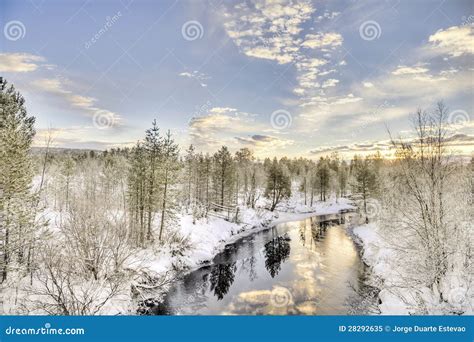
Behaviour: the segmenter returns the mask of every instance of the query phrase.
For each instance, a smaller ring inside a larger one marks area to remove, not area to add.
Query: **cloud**
[[[179,75],[179,76],[196,80],[197,81],[198,81],[202,88],[203,87],[207,87],[207,84],[203,82],[211,78],[211,77],[207,75],[196,70],[195,71],[189,72],[181,72]]]
[[[327,11],[326,11],[322,14],[324,15],[317,16],[317,19],[316,17],[315,22],[321,22],[324,20],[331,20],[335,18],[341,14],[341,12],[333,11],[331,12]]]
[[[376,141],[373,141],[343,145],[325,146],[310,150],[310,155],[319,156],[326,155],[335,152],[341,153],[344,157],[351,158],[354,154],[365,155],[372,154],[378,151],[387,156],[390,156],[396,148],[389,140],[380,140]],[[445,139],[448,147],[452,150],[466,154],[472,153],[474,146],[474,135],[462,134],[454,134]],[[417,139],[409,138],[404,140],[406,143],[416,143]]]
[[[238,142],[244,145],[249,146],[254,150],[256,150],[258,154],[262,154],[262,152],[269,152],[269,155],[274,154],[275,149],[285,147],[293,144],[294,140],[277,137],[265,135],[256,134],[251,136],[245,137],[234,137]]]
[[[209,112],[215,114],[235,113],[237,112],[237,109],[228,107],[214,107],[210,109]]]
[[[219,107],[210,108],[206,115],[193,118],[189,123],[188,131],[191,137],[192,143],[200,149],[208,152],[212,152],[223,145],[235,150],[242,147],[250,147],[254,152],[256,156],[268,156],[274,154],[276,149],[281,149],[289,146],[293,144],[293,140],[269,135],[262,133],[271,131],[270,125],[255,121],[255,115],[248,113],[239,111],[235,108]]]
[[[242,2],[235,5],[227,4],[223,6],[223,16],[224,26],[228,35],[243,54],[251,57],[273,61],[279,64],[287,64],[292,63],[296,69],[296,83],[292,91],[298,98],[296,102],[302,107],[309,106],[315,102],[315,97],[327,102],[327,96],[324,90],[330,88],[335,88],[339,82],[335,77],[328,79],[323,78],[336,72],[341,66],[345,65],[345,62],[333,57],[338,52],[344,41],[341,34],[332,30],[326,31],[312,31],[312,25],[308,25],[317,13],[314,2],[309,0],[295,1],[274,0],[272,1]],[[327,11],[320,15],[320,20],[335,18],[340,13]],[[355,97],[348,100],[358,101]]]
[[[343,39],[340,34],[333,32],[329,33],[306,34],[304,42],[301,45],[301,46],[313,49],[326,47],[330,48],[334,48],[338,46],[342,45]]]
[[[263,59],[273,60],[280,64],[285,64],[293,61],[297,58],[299,47],[301,40],[297,35],[303,30],[302,25],[315,11],[311,1],[304,0],[302,1],[289,3],[285,1],[261,1],[253,3],[240,3],[236,5],[227,5],[224,9],[223,16],[225,21],[224,26],[228,35],[232,39],[242,52],[248,56]]]
[[[453,26],[443,30],[439,30],[434,34],[429,37],[429,41],[432,45],[430,47],[438,52],[447,54],[453,57],[458,57],[462,55],[474,54],[474,26],[470,25],[465,25],[463,26]]]
[[[104,131],[101,131],[100,135],[95,140],[91,135],[91,127],[81,126],[71,126],[73,127],[63,128],[37,129],[33,145],[36,147],[46,147],[46,143],[49,137],[52,139],[50,147],[60,147],[67,146],[70,148],[78,148],[103,150],[115,147],[130,147],[137,143],[134,141],[119,141],[114,132],[110,136],[104,135]]]
[[[430,70],[426,68],[421,66],[408,67],[406,66],[398,66],[398,67],[396,70],[392,71],[392,75],[403,75],[422,74],[426,73]]]
[[[26,53],[0,53],[0,72],[31,72],[37,70],[42,62],[46,61],[43,57]]]
[[[337,85],[338,82],[339,84],[339,80],[335,79],[329,79],[325,81],[324,81],[321,87],[324,88],[333,87]]]
[[[94,118],[99,117],[106,118],[109,126],[114,127],[123,126],[123,119],[117,114],[111,111],[98,107],[97,104],[98,100],[92,97],[83,96],[75,93],[67,88],[63,80],[56,78],[44,78],[42,79],[38,79],[31,82],[31,86],[40,91],[56,95],[62,98],[72,106],[84,112],[88,116]]]

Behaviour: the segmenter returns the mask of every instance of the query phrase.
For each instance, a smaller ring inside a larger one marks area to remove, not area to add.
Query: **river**
[[[375,298],[368,298],[369,289],[365,284],[367,270],[360,258],[358,248],[348,234],[348,227],[357,214],[348,213],[344,214],[316,216],[302,220],[278,224],[272,228],[253,234],[227,246],[224,251],[216,256],[211,265],[202,267],[189,273],[174,284],[162,303],[152,310],[154,314],[167,315],[332,315],[367,314],[367,308]]]

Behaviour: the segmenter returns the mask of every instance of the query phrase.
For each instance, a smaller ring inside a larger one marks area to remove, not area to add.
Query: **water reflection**
[[[242,271],[248,274],[248,278],[250,282],[252,282],[258,278],[258,274],[256,268],[257,259],[253,254],[251,257],[243,259],[241,265],[241,267]]]
[[[362,295],[358,292],[362,287],[365,269],[353,242],[347,234],[342,217],[335,215],[319,218],[310,218],[303,220],[279,225],[272,229],[258,233],[229,246],[214,259],[214,265],[201,268],[187,275],[171,289],[164,301],[154,312],[158,314],[171,314],[206,315],[221,314],[246,315],[250,314],[265,315],[305,315],[363,313],[357,303],[362,303]],[[361,307],[368,307],[365,302]]]
[[[272,240],[265,244],[264,248],[265,256],[265,266],[273,279],[277,275],[281,269],[281,265],[284,261],[288,259],[290,255],[290,245],[289,241],[291,240],[287,234],[283,235],[272,239]],[[272,233],[274,233],[274,229],[272,229]]]
[[[212,267],[209,278],[211,291],[214,291],[214,295],[219,299],[217,300],[222,300],[227,293],[234,280],[236,268],[236,262],[229,264],[218,264]]]

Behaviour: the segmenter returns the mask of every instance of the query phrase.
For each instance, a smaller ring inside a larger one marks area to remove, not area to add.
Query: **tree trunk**
[[[168,171],[166,168],[165,175],[165,180],[163,196],[162,208],[162,212],[161,219],[159,237],[159,241],[161,241],[162,237],[162,233],[164,225],[164,222],[166,207],[167,188],[168,184]]]

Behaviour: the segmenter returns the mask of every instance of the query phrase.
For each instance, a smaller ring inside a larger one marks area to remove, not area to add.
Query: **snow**
[[[396,256],[394,251],[384,239],[377,225],[372,223],[353,228],[353,233],[363,249],[362,256],[363,260],[371,269],[373,278],[380,280],[377,285],[380,289],[379,298],[381,302],[379,308],[382,315],[402,315],[419,314],[419,301],[424,303],[425,314],[442,315],[449,313],[473,314],[473,288],[464,280],[463,276],[455,273],[446,275],[441,285],[442,289],[432,289],[422,286],[415,288],[404,288],[399,286],[401,274],[397,271],[395,262]],[[446,297],[444,301],[440,301],[440,290]]]

